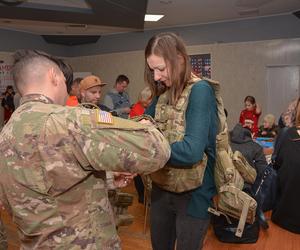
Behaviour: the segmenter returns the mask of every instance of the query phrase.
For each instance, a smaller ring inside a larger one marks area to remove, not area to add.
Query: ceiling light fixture
[[[159,2],[162,4],[169,5],[167,4],[172,4],[173,1],[169,0],[165,1],[167,0],[160,0]]]
[[[159,21],[160,19],[164,17],[164,15],[158,15],[150,14],[146,14],[144,18],[144,21],[153,22]]]

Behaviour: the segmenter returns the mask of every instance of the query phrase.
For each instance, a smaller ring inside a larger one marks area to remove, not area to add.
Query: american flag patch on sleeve
[[[97,115],[98,119],[98,123],[111,124],[113,124],[113,118],[111,113],[100,110],[98,110],[98,114]]]

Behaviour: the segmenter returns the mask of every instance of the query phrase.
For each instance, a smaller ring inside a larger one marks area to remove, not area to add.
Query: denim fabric
[[[159,188],[154,184],[152,189],[151,198],[150,223],[151,235],[151,239],[153,250],[174,250],[176,241],[176,250],[197,250],[202,249],[203,241],[208,229],[210,219],[201,219],[187,215],[187,207],[192,196],[192,192],[187,192],[179,194],[165,191]]]

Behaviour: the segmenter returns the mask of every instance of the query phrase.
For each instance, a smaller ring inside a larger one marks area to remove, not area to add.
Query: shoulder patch
[[[96,110],[97,120],[98,123],[107,124],[113,124],[113,118],[111,113],[104,111],[100,110]]]

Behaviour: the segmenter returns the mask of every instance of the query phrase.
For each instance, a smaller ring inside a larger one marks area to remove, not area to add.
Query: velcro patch
[[[85,114],[81,114],[80,119],[81,123],[84,125],[91,125],[91,120],[90,115]]]

